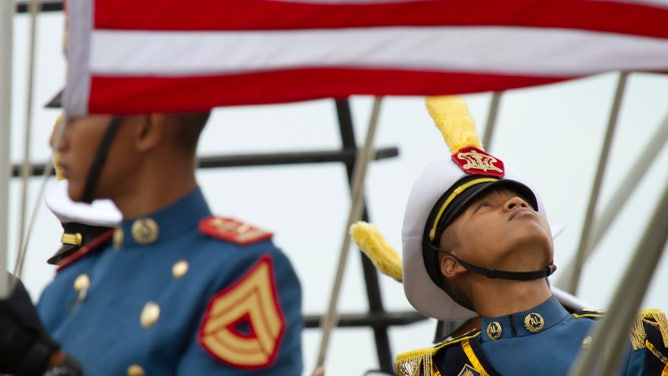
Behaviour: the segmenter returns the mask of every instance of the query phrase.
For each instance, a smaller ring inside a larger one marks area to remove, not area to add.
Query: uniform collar
[[[121,224],[114,234],[113,246],[117,249],[138,246],[142,246],[165,241],[197,228],[199,221],[203,218],[212,215],[199,186],[178,201],[158,211],[145,216],[123,220]]]
[[[557,324],[569,316],[568,312],[553,295],[545,302],[529,310],[498,317],[483,317],[481,324],[481,340],[484,342],[525,336],[540,333]]]

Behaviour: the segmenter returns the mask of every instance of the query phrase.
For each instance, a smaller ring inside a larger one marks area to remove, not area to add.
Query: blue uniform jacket
[[[64,261],[54,280],[45,288],[38,305],[38,310],[47,331],[60,342],[63,348],[81,362],[86,375],[244,375],[249,370],[258,375],[300,375],[302,371],[301,334],[303,328],[300,284],[288,259],[271,241],[270,234],[234,220],[212,217],[199,187],[176,203],[145,218],[125,220],[115,234],[107,234]]]
[[[570,314],[556,298],[552,297],[542,304],[530,310],[499,317],[482,317],[481,328],[430,349],[416,350],[398,355],[395,367],[398,376],[411,375],[443,375],[492,376],[533,375],[550,376],[567,375],[574,364],[578,353],[589,346],[592,340],[589,335],[596,320],[601,314],[594,311],[581,311]],[[664,339],[668,329],[665,324],[665,315],[659,311],[645,316],[640,316],[641,322],[635,328],[624,360],[618,375],[662,375],[668,372],[667,351]]]

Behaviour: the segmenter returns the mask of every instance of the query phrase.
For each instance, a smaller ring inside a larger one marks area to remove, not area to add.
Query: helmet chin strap
[[[121,117],[114,116],[111,119],[108,127],[93,158],[92,164],[88,174],[81,202],[91,204],[94,198],[94,191],[98,181],[101,170],[106,160],[108,154],[108,150],[119,125],[122,119]]]
[[[505,271],[492,268],[487,268],[471,264],[465,261],[448,251],[439,249],[438,251],[444,252],[452,257],[468,270],[473,273],[485,276],[489,278],[500,279],[524,281],[540,279],[546,278],[556,270],[556,266],[552,263],[544,268],[534,271],[523,272]]]

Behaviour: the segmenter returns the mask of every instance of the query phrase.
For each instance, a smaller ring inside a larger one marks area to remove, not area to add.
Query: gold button
[[[526,315],[524,319],[524,324],[527,330],[533,333],[536,333],[543,329],[544,325],[544,320],[542,316],[538,313],[533,312]]]
[[[128,367],[127,371],[127,375],[130,376],[143,376],[145,375],[145,371],[144,370],[141,366],[137,365],[132,365]]]
[[[76,292],[77,291],[87,290],[90,285],[90,281],[89,277],[85,274],[80,274],[75,280],[73,285]]]
[[[591,346],[592,341],[592,337],[591,336],[587,336],[583,339],[582,344],[582,349],[586,349]]]
[[[159,231],[158,225],[153,219],[149,218],[141,218],[134,221],[131,229],[133,238],[137,243],[145,245],[150,244],[156,241],[158,237]]]
[[[124,241],[124,234],[122,229],[118,228],[114,230],[113,237],[113,245],[114,249],[118,250],[121,249]]]
[[[497,340],[501,337],[502,333],[502,327],[499,322],[494,321],[494,322],[489,323],[486,329],[487,334],[489,338],[493,340]]]
[[[158,304],[152,301],[147,302],[142,311],[140,317],[140,323],[144,328],[148,328],[152,326],[158,319],[160,315],[160,308]]]
[[[180,278],[184,276],[187,272],[189,268],[189,265],[187,261],[183,260],[179,260],[173,265],[172,272],[174,278]]]

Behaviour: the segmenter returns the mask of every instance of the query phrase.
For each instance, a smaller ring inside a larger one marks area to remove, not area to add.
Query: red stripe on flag
[[[409,26],[465,25],[474,26],[518,26],[578,29],[668,38],[668,29],[665,25],[668,18],[668,8],[635,3],[594,0],[511,0],[491,2],[484,0],[430,0],[378,3],[316,3],[267,0],[200,0],[178,1],[152,0],[96,0],[94,26],[99,29],[146,30],[158,31],[213,30],[269,30]]]
[[[353,95],[433,95],[456,94],[502,90],[551,83],[576,77],[540,77],[466,73],[462,72],[441,72],[394,70],[336,69],[296,69],[235,75],[187,77],[106,77],[94,76],[91,82],[90,113],[123,114],[144,113],[148,107],[154,112],[187,112],[232,105],[269,104],[327,98],[343,98]]]

